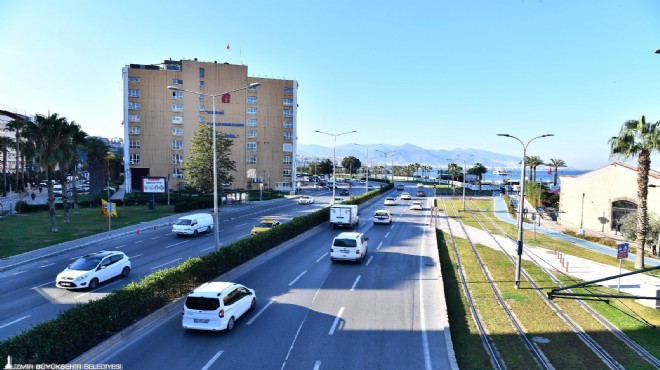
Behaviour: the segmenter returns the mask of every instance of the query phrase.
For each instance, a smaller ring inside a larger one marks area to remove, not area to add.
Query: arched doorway
[[[613,202],[612,203],[611,226],[611,230],[614,230],[619,223],[621,219],[629,213],[637,212],[637,204],[629,200],[618,200]]]

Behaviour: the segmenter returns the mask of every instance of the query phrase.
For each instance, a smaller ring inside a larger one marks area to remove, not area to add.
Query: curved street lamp
[[[212,99],[212,113],[213,135],[212,141],[213,155],[213,178],[214,218],[215,251],[219,251],[219,234],[218,211],[218,198],[217,189],[218,185],[217,170],[217,157],[216,134],[216,117],[215,98],[230,93],[257,87],[261,85],[259,81],[240,88],[227,91],[217,94],[208,94],[179,88],[175,86],[168,86],[167,89],[174,91],[178,91],[185,92],[201,96],[210,96]]]
[[[357,130],[336,134],[329,133],[318,130],[315,130],[315,132],[324,134],[335,137],[334,138],[333,153],[333,183],[332,196],[331,205],[334,205],[335,199],[336,177],[335,169],[336,165],[336,140],[337,136],[345,135],[346,134],[353,133],[357,132]]]
[[[367,151],[367,161],[369,161],[369,148],[382,145],[383,144],[377,144],[367,145],[359,144],[355,143],[354,145],[365,147],[366,147]],[[367,163],[366,179],[365,188],[365,192],[368,192],[369,167]]]
[[[376,150],[376,151],[381,153],[386,159],[386,166],[387,164],[387,159],[388,157],[392,157],[397,155],[400,154],[397,150],[385,152],[380,150]],[[391,169],[392,179],[391,183],[394,184],[394,165],[392,160],[392,165]]]
[[[523,245],[523,214],[524,204],[525,188],[524,183],[525,179],[526,159],[526,151],[528,146],[532,141],[540,138],[554,136],[554,134],[546,134],[535,137],[529,140],[526,144],[518,138],[512,135],[506,134],[497,134],[497,136],[510,137],[520,142],[523,147],[523,154],[521,164],[521,170],[520,187],[518,205],[518,214],[517,225],[518,229],[517,252],[517,259],[515,279],[515,288],[518,289],[520,284],[521,265]]]

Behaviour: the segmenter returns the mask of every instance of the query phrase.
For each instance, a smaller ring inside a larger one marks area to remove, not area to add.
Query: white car
[[[186,329],[205,330],[217,331],[224,330],[231,331],[234,327],[236,321],[247,312],[256,308],[256,295],[254,291],[240,284],[229,282],[210,282],[204,284],[193,291],[188,295],[184,304],[182,322],[182,327]]]
[[[385,210],[376,210],[374,214],[373,219],[373,223],[375,224],[382,223],[387,224],[391,224],[392,222],[392,217],[389,211]]]
[[[306,195],[302,195],[298,200],[298,203],[301,204],[311,204],[315,203],[315,200],[313,196]]]
[[[423,210],[423,207],[421,201],[412,201],[410,205],[410,210]]]
[[[411,197],[410,193],[406,192],[402,192],[400,197],[402,201],[403,200],[411,200],[412,197]]]
[[[419,188],[423,188],[424,186],[424,184],[422,183],[417,183],[416,187]]]
[[[362,233],[356,232],[342,232],[333,239],[330,256],[331,261],[340,260],[362,261],[368,252],[368,237]]]
[[[344,198],[340,197],[335,197],[334,200],[333,204],[340,204],[344,202],[345,200]]]
[[[117,276],[126,276],[130,273],[131,267],[131,263],[128,257],[124,253],[116,251],[100,251],[83,256],[70,265],[56,277],[56,287],[66,289],[76,289],[87,288],[94,289],[101,283]]]
[[[386,197],[384,201],[384,205],[387,206],[395,206],[396,204],[396,198],[392,197]]]

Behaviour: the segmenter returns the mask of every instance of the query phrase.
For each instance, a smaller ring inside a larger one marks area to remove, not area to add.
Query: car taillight
[[[221,309],[219,312],[219,318],[223,318],[224,316],[224,309]]]
[[[360,255],[358,254],[360,254],[360,250],[356,250],[356,254]]]

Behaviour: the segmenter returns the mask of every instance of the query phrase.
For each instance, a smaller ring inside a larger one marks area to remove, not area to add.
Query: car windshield
[[[176,225],[191,225],[191,220],[189,219],[179,219],[176,223]]]
[[[82,257],[74,262],[68,269],[74,270],[87,271],[94,269],[100,263],[101,259],[100,257]]]
[[[352,239],[335,239],[333,245],[333,246],[342,247],[356,247],[356,241]]]
[[[262,227],[267,228],[272,227],[272,222],[261,222],[257,224],[256,227]]]
[[[196,297],[187,297],[185,304],[187,308],[195,310],[213,311],[218,309],[220,307],[220,303],[218,298]]]

